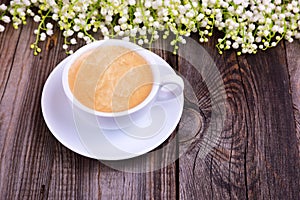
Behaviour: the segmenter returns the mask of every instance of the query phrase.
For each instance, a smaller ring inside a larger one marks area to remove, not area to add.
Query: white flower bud
[[[293,5],[291,4],[289,4],[286,6],[287,10],[292,10],[293,9]]]
[[[279,27],[278,30],[278,31],[281,35],[284,31],[284,28],[283,27]]]
[[[284,19],[285,18],[285,14],[281,13],[280,15],[279,13],[279,19]]]
[[[277,32],[279,30],[279,26],[278,25],[274,25],[271,30],[274,32]]]
[[[48,30],[46,31],[47,35],[52,36],[53,34],[53,30],[51,29],[52,30]]]
[[[67,50],[68,49],[68,45],[66,44],[64,44],[63,47],[63,49]]]
[[[228,11],[231,12],[235,11],[234,10],[234,8],[235,7],[232,6],[228,7]]]
[[[44,32],[40,34],[40,39],[41,41],[45,41],[46,37],[46,34]]]
[[[269,18],[266,18],[265,23],[267,24],[271,24],[272,22],[273,21]]]
[[[74,25],[73,29],[76,33],[77,32],[81,29],[80,26],[76,25]]]
[[[124,31],[121,31],[117,34],[121,37],[124,36]]]
[[[265,44],[264,45],[265,47],[269,47],[269,42],[267,41],[263,43]]]
[[[81,32],[78,32],[77,37],[79,38],[83,38],[84,36],[85,35]]]
[[[10,17],[9,17],[5,15],[5,16],[2,17],[2,21],[6,23],[10,23],[11,21]]]
[[[59,18],[59,16],[55,13],[52,15],[52,19],[55,21],[57,21]]]
[[[238,49],[239,48],[239,44],[236,42],[235,41],[232,45],[232,46],[234,49]]]
[[[250,31],[255,30],[255,26],[252,22],[250,25],[249,23],[249,29]]]
[[[269,30],[264,30],[263,34],[265,35],[263,36],[267,36],[271,33],[270,32]]]
[[[200,13],[196,18],[197,22],[198,21],[202,20],[205,16],[204,14]]]
[[[117,26],[113,26],[115,27],[113,28],[115,32],[119,32],[120,30],[120,26],[119,25],[115,25]]]
[[[275,4],[278,5],[279,5],[283,2],[280,0],[275,0]]]
[[[299,13],[299,7],[295,7],[294,6],[293,11],[295,14]]]
[[[187,23],[187,19],[185,18],[181,18],[180,22],[183,24],[186,24]]]
[[[75,44],[77,44],[77,42],[75,38],[72,38],[70,41],[70,43],[74,45]]]
[[[4,32],[5,28],[4,26],[0,24],[0,32]]]
[[[159,28],[160,25],[158,21],[154,21],[153,24],[154,29],[155,28]]]
[[[124,17],[122,17],[118,20],[119,24],[123,24],[127,22],[127,18],[123,16]]]
[[[112,21],[112,17],[110,15],[106,15],[105,20],[107,22],[111,22]]]
[[[180,13],[180,14],[184,14],[186,12],[186,8],[182,5],[180,5],[179,4],[178,9]]]
[[[150,16],[151,13],[150,10],[146,10],[144,13],[144,14],[146,17]]]
[[[124,30],[127,28],[127,23],[126,25],[125,23],[121,25],[121,29]]]
[[[265,9],[265,5],[261,4],[259,4],[258,8],[260,11],[264,11]]]
[[[136,3],[136,1],[134,0],[129,0],[128,3],[130,5],[135,5]]]
[[[74,33],[74,31],[70,29],[68,31],[67,29],[66,35],[68,36],[72,36]]]
[[[234,3],[238,5],[242,3],[244,1],[242,0],[233,0]]]
[[[275,12],[271,17],[273,21],[276,21],[278,18],[278,16]]]
[[[53,27],[54,26],[50,23],[47,23],[46,26],[47,29],[52,29]]]
[[[195,16],[195,12],[192,10],[187,13],[186,14],[187,17],[189,18],[193,18]]]
[[[248,49],[243,48],[242,51],[243,54],[246,54],[248,51]]]
[[[81,20],[77,18],[75,18],[74,21],[75,24],[81,24]]]
[[[143,45],[143,40],[141,39],[139,39],[138,42],[139,45]]]
[[[107,9],[103,7],[102,7],[100,11],[101,15],[105,16],[107,13]]]
[[[41,20],[40,16],[36,15],[35,14],[34,18],[33,18],[35,22],[39,22]]]
[[[131,36],[135,36],[137,32],[137,28],[132,28],[134,29],[130,29],[130,34]]]
[[[5,4],[1,4],[0,6],[0,10],[4,11],[7,10],[7,6]],[[3,28],[3,30],[4,30],[4,29]]]
[[[151,16],[148,18],[149,22],[153,22],[154,20],[155,19]]]
[[[86,17],[86,15],[82,13],[81,13],[78,15],[79,19],[85,19]]]
[[[299,6],[298,5],[298,2],[294,0],[292,1],[292,5],[295,7]]]
[[[120,4],[121,3],[117,0],[114,0],[113,3],[114,6],[118,7]]]
[[[142,23],[142,20],[138,18],[135,18],[133,21],[134,24],[138,24]]]

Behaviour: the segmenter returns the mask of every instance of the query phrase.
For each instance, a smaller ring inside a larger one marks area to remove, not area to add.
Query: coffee
[[[119,46],[102,46],[92,50],[91,50],[81,55],[72,65],[68,73],[68,79],[70,88],[73,94],[80,103],[94,110],[104,112],[118,112],[127,110],[132,108],[144,101],[151,91],[153,79],[151,67],[145,59],[135,51]]]

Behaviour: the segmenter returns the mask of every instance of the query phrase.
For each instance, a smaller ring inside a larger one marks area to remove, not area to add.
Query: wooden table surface
[[[143,173],[134,173],[115,170],[99,161],[79,155],[66,148],[51,134],[43,118],[41,108],[41,94],[46,79],[59,62],[67,56],[62,48],[63,38],[58,31],[52,37],[41,43],[42,51],[38,56],[34,56],[29,46],[35,39],[33,32],[37,25],[31,23],[15,31],[10,25],[0,36],[0,176],[0,199],[147,199],[194,199],[198,200],[215,199],[263,199],[280,200],[287,199],[296,200],[300,199],[300,112],[300,45],[297,41],[291,44],[283,41],[275,48],[252,55],[237,56],[235,51],[228,51],[219,56],[215,47],[217,37],[212,37],[209,42],[203,45],[216,64],[224,84],[225,99],[220,99],[225,105],[226,116],[222,130],[219,130],[217,140],[205,143],[210,147],[208,152],[202,152],[212,114],[211,94],[200,74],[196,72],[188,60],[165,51],[154,49],[154,52],[162,57],[190,83],[197,98],[194,102],[190,94],[185,93],[185,104],[183,116],[175,132],[160,148],[176,137],[178,130],[183,130],[183,134],[194,134],[193,142],[180,158],[163,168]],[[163,155],[156,153],[147,158],[154,162]],[[84,45],[80,43],[74,49]],[[221,95],[216,91],[215,96]]]

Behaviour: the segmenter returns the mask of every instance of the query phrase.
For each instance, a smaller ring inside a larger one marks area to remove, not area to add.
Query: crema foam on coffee
[[[151,91],[153,80],[152,71],[147,61],[140,55],[136,52],[121,46],[102,46],[85,53],[74,62],[68,72],[68,78],[70,89],[77,100],[82,104],[94,110],[104,112],[118,112],[127,110],[132,108],[144,101]]]

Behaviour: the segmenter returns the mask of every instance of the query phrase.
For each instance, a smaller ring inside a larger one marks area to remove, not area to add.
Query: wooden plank
[[[2,107],[3,103],[3,99],[4,93],[8,85],[8,80],[11,73],[14,60],[14,57],[20,35],[20,31],[15,31],[12,27],[8,26],[4,33],[0,34],[0,67],[1,65],[0,72],[0,106]],[[8,139],[12,137],[7,132],[3,131],[7,125],[8,120],[6,120],[6,116],[11,114],[10,113],[6,113],[10,110],[8,109],[5,111],[0,112],[0,149],[1,160],[0,165],[0,188],[3,188],[7,179],[5,172],[5,168],[10,167],[3,161],[7,159],[6,155],[6,140],[10,140]],[[9,34],[11,38],[11,41],[6,39]],[[1,190],[2,195],[3,191]]]
[[[292,97],[293,105],[293,109],[295,121],[296,133],[297,135],[298,151],[300,155],[300,77],[299,79],[300,73],[300,56],[299,58],[300,52],[300,46],[299,42],[290,43],[286,42],[286,49],[287,61],[290,79],[290,85]]]
[[[299,159],[292,111],[291,97],[289,90],[287,66],[285,60],[285,51],[281,43],[281,46],[253,55],[242,56],[237,58],[232,51],[225,52],[222,56],[218,56],[216,51],[211,53],[222,75],[227,97],[226,102],[226,118],[223,131],[211,150],[204,158],[200,156],[202,152],[198,152],[201,146],[194,145],[179,161],[179,167],[180,199],[187,199],[296,199],[300,198],[299,187]],[[189,71],[193,68],[185,59],[179,59],[179,66],[189,66],[184,68],[180,68],[180,72],[191,82],[202,81],[200,75]],[[199,83],[194,89],[199,100],[198,104],[201,110],[209,111],[209,101],[205,97],[205,88]],[[210,49],[214,48],[214,42],[206,44],[206,48]],[[204,131],[198,134],[202,135],[208,134]]]
[[[42,198],[49,186],[48,182],[51,177],[51,168],[53,160],[55,141],[47,129],[42,117],[40,107],[40,99],[43,85],[49,73],[57,63],[57,56],[62,55],[55,51],[43,51],[39,56],[35,57],[29,47],[35,39],[33,31],[36,27],[34,23],[30,23],[21,29],[20,40],[16,39],[15,52],[7,52],[6,58],[13,56],[13,61],[11,65],[11,71],[7,79],[7,86],[4,91],[1,103],[1,135],[5,135],[3,149],[1,153],[1,183],[3,183],[0,188],[3,199],[34,198]],[[3,41],[10,41],[11,36],[8,32],[3,35]],[[0,50],[5,53],[5,48]],[[44,44],[43,48],[46,48],[46,42]]]
[[[247,56],[239,60],[240,69],[243,80],[243,86],[245,89],[245,94],[247,101],[248,108],[250,112],[247,128],[251,130],[248,132],[247,155],[246,159],[257,161],[254,165],[247,164],[247,169],[249,180],[256,175],[258,183],[253,187],[249,184],[249,190],[248,194],[260,198],[270,197],[272,199],[300,199],[299,170],[299,157],[296,140],[296,136],[292,105],[285,51],[282,41],[278,47],[257,55]]]
[[[20,30],[16,30],[14,29],[10,26],[8,26],[5,31],[5,33],[0,34],[0,41],[1,41],[0,45],[0,49],[2,50],[0,54],[0,64],[1,68],[0,69],[0,77],[1,81],[0,86],[0,94],[1,100],[3,97],[4,92],[6,88],[9,75],[11,71],[12,64],[14,59],[15,52],[20,35]],[[6,35],[10,35],[11,36],[11,40],[6,39]]]
[[[211,94],[206,83],[217,78],[217,74],[211,68],[212,63],[205,61],[209,59],[201,50],[200,48],[190,47],[189,41],[186,45],[180,48],[184,57],[179,57],[179,71],[186,79],[189,82],[198,101],[187,99],[195,104],[189,112],[199,113],[198,109],[200,109],[200,123],[191,123],[193,132],[200,130],[195,133],[194,144],[191,145],[187,153],[180,158],[179,163],[179,185],[180,199],[229,199],[228,186],[225,181],[219,181],[221,178],[221,174],[218,170],[215,165],[218,165],[220,169],[228,167],[228,162],[217,163],[222,160],[221,153],[217,152],[214,154],[210,152],[207,154],[206,149],[202,147],[206,145],[213,147],[220,144],[213,141],[207,141],[203,142],[207,136],[208,129],[211,122],[212,110],[212,106],[211,95],[215,97],[222,96],[222,93],[211,91]],[[221,75],[231,72],[224,67],[226,66],[223,59],[215,50],[214,41],[212,41],[205,46],[212,58],[212,60],[217,62]],[[208,77],[202,77],[200,72],[204,70],[212,70],[204,73],[208,75]],[[192,65],[190,60],[194,60],[199,58],[199,63],[196,62],[197,66]],[[193,37],[196,41],[197,44],[197,37]],[[216,91],[221,88],[215,87]],[[241,183],[239,187],[244,187]],[[199,129],[199,126],[204,127]]]
[[[29,70],[30,66],[27,65],[29,60],[29,51],[23,50],[29,47],[29,30],[23,29],[22,31],[22,35],[20,35],[10,31],[4,33],[1,37],[4,45],[6,42],[10,43],[10,36],[13,36],[12,40],[15,40],[14,48],[8,47],[5,45],[1,46],[1,51],[6,53],[1,55],[6,58],[1,59],[1,62],[7,62],[6,57],[10,61],[10,65],[3,66],[3,69],[9,70],[9,72],[3,80],[5,84],[2,95],[0,111],[1,115],[1,182],[1,193],[4,197],[17,193],[18,187],[13,186],[16,179],[23,170],[23,168],[18,168],[18,164],[14,164],[23,162],[25,158],[26,152],[22,151],[22,142],[26,146],[27,140],[26,135],[22,135],[23,132],[16,133],[17,126],[19,123],[19,115],[24,111],[31,111],[22,107],[23,102],[24,88],[28,79]],[[31,116],[32,112],[28,112],[29,116]],[[26,120],[22,120],[25,126]],[[20,46],[19,41],[23,41]],[[8,31],[12,29],[8,27]],[[6,52],[6,48],[10,50]]]

